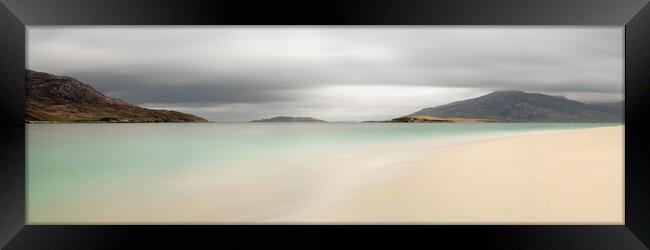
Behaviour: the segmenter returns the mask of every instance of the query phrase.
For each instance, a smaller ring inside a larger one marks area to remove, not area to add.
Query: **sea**
[[[251,208],[250,217],[241,219],[262,221],[278,211],[295,211],[337,193],[322,191],[334,188],[344,190],[347,186],[375,180],[371,172],[382,172],[387,177],[400,171],[390,167],[396,163],[418,157],[435,147],[501,137],[556,131],[622,125],[606,123],[137,123],[104,123],[82,124],[26,124],[27,214],[29,224],[53,224],[183,222],[182,215],[192,211],[199,216],[212,213],[228,222],[233,209]],[[337,181],[322,181],[331,172],[328,168],[345,168],[357,174],[329,176]],[[292,178],[286,177],[306,169],[313,172]],[[364,170],[354,170],[365,164]]]

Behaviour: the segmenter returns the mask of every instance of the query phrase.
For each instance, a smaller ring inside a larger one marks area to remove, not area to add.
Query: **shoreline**
[[[507,133],[508,135],[492,134],[476,137],[460,138],[442,143],[427,139],[378,146],[358,151],[344,151],[331,155],[297,155],[289,159],[276,159],[271,169],[259,168],[261,162],[223,168],[200,168],[187,172],[166,173],[149,185],[133,190],[131,184],[126,183],[118,189],[131,195],[112,197],[111,201],[97,198],[96,202],[85,203],[87,213],[68,214],[62,217],[32,217],[29,224],[97,224],[181,224],[260,223],[265,224],[338,223],[421,223],[432,224],[575,223],[589,224],[590,217],[573,217],[579,220],[567,221],[563,211],[528,211],[528,217],[516,212],[502,214],[503,209],[516,209],[516,205],[506,203],[516,198],[528,202],[528,207],[536,207],[535,200],[524,193],[516,194],[510,193],[510,199],[483,192],[484,197],[495,197],[494,202],[505,204],[500,207],[483,203],[486,198],[467,191],[491,181],[483,177],[495,174],[476,169],[475,166],[494,167],[501,173],[515,175],[500,181],[512,186],[502,186],[507,192],[510,187],[518,188],[530,184],[524,181],[513,181],[518,174],[524,180],[530,180],[531,173],[518,171],[512,162],[504,164],[508,157],[494,150],[516,150],[532,152],[539,149],[525,150],[526,146],[536,145],[539,140],[557,140],[559,144],[589,141],[592,136],[585,137],[580,134],[592,134],[596,131],[606,136],[601,143],[588,143],[589,148],[610,144],[606,153],[614,157],[623,157],[622,138],[623,126],[606,126],[602,127]],[[577,155],[571,155],[576,145],[568,147],[546,143],[537,147],[542,151],[554,152],[577,159],[591,160],[595,157],[584,157],[584,153],[591,154],[589,150]],[[618,217],[612,212],[619,208],[611,207],[607,215],[600,214],[595,223],[601,224],[618,223]],[[487,211],[463,210],[464,206],[470,204],[473,196]],[[601,178],[611,190],[622,189],[609,175]],[[523,190],[538,196],[544,185]],[[538,168],[534,173],[542,176],[550,174]],[[611,167],[604,170],[617,170],[615,163],[600,167]],[[602,199],[618,199],[615,192]],[[549,173],[562,176],[556,168],[551,168]],[[620,149],[613,139],[620,135]],[[493,192],[504,190],[493,187],[485,190]],[[537,159],[529,155],[518,160]],[[481,220],[475,217],[482,214],[488,217]],[[548,222],[551,215],[558,217]],[[448,196],[459,197],[451,201]],[[469,184],[464,178],[474,181]],[[472,176],[479,173],[484,176]]]
[[[624,221],[623,126],[565,130],[537,134],[508,136],[462,143],[436,149],[426,157],[411,164],[406,177],[361,190],[352,198],[332,206],[330,212],[316,222],[351,223],[371,224],[376,223],[472,224],[607,224],[622,225]],[[577,149],[576,145],[605,137],[615,140],[603,140],[614,145],[590,144]],[[521,147],[526,145],[536,147],[543,145],[545,152],[534,153]],[[475,167],[483,166],[502,169],[497,173]],[[457,157],[476,151],[488,151],[467,157]],[[545,162],[549,155],[564,158],[562,163],[556,157]],[[524,153],[526,157],[507,155],[503,154]],[[485,164],[488,160],[499,162]],[[563,143],[574,147],[562,147]],[[513,159],[503,159],[506,155]]]

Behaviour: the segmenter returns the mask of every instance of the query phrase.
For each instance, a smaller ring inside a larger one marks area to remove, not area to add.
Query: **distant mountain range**
[[[26,122],[36,122],[40,121],[51,122],[208,122],[204,118],[176,111],[149,109],[136,106],[125,101],[107,96],[99,92],[89,85],[83,83],[71,77],[54,75],[30,70],[25,70],[26,97],[27,101],[25,118]]]
[[[425,115],[440,117],[464,118],[497,120],[503,122],[622,122],[624,119],[623,102],[591,104],[570,100],[564,97],[517,91],[498,91],[486,95],[435,107],[425,108],[410,115],[410,116]]]
[[[280,116],[279,116],[271,118],[250,121],[253,122],[325,122],[325,121],[317,119],[310,117],[300,117]]]

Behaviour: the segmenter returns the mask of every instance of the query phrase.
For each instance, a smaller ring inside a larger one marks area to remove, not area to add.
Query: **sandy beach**
[[[106,189],[96,188],[85,196],[74,196],[32,213],[28,219],[30,224],[284,224],[326,223],[337,224],[353,223],[440,224],[623,224],[623,163],[623,125],[595,128],[546,131],[454,142],[440,146],[431,140],[381,145],[370,149],[340,150],[333,154],[299,155],[267,161],[256,161],[240,165],[170,171],[158,176],[133,176],[116,180]],[[71,207],[84,208],[75,211]]]
[[[424,159],[413,162],[406,175],[377,187],[367,188],[351,198],[331,206],[328,212],[321,218],[323,222],[354,223],[423,223],[446,224],[623,224],[624,218],[624,127],[616,126],[501,138],[444,147],[434,150]]]

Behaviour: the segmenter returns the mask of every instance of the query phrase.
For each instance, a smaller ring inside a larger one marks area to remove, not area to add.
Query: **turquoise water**
[[[254,166],[258,168],[274,168],[274,162],[285,162],[298,159],[298,155],[302,156],[332,154],[362,150],[382,145],[421,140],[430,140],[442,142],[493,136],[510,135],[551,130],[560,130],[620,125],[616,124],[534,124],[514,123],[510,124],[492,123],[418,124],[388,123],[208,123],[204,124],[28,124],[26,129],[27,143],[27,163],[28,217],[35,217],[57,207],[61,209],[75,207],[87,200],[101,200],[96,196],[109,194],[114,187],[129,185],[147,185],[161,175],[170,175],[206,168],[232,168],[243,162],[268,162]]]

